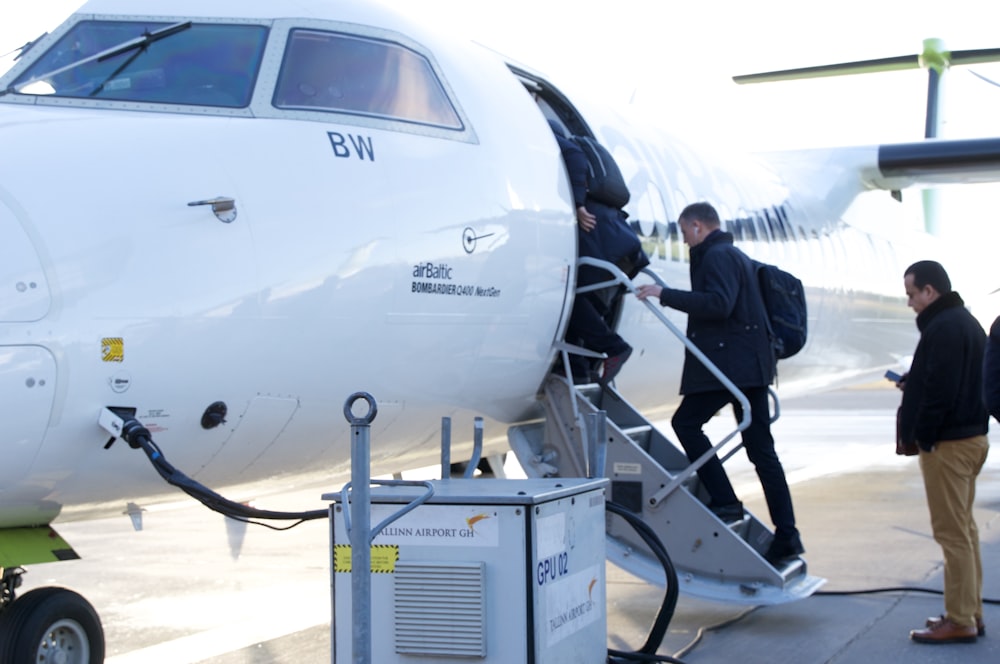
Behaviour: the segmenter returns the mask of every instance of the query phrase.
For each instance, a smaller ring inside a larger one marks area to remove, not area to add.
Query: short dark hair
[[[710,227],[719,227],[721,224],[718,213],[713,206],[706,202],[698,202],[689,205],[680,213],[678,220],[680,222],[689,223],[695,221],[699,221]]]
[[[915,263],[909,266],[904,273],[904,278],[909,275],[913,275],[913,283],[919,290],[928,285],[932,286],[940,295],[950,293],[952,289],[950,279],[943,266],[939,262],[928,260],[923,260]]]

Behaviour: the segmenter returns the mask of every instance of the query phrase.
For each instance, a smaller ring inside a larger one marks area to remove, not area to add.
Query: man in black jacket
[[[988,457],[988,418],[983,399],[983,363],[986,335],[977,320],[968,312],[960,295],[952,290],[949,277],[940,263],[920,260],[904,272],[904,285],[910,307],[915,311],[920,337],[909,372],[899,381],[903,393],[899,416],[899,435],[903,442],[917,445],[934,537],[944,551],[944,615],[926,620],[926,628],[910,632],[911,639],[923,643],[973,642],[985,631],[982,622],[982,568],[977,527],[973,515],[976,478]]]
[[[984,383],[983,387],[986,406],[989,413],[1000,422],[1000,317],[996,317],[991,326],[984,356]]]
[[[688,313],[687,336],[748,399],[751,412],[751,424],[742,434],[744,445],[761,481],[775,533],[765,557],[774,565],[805,552],[796,526],[790,491],[771,436],[768,390],[776,375],[776,360],[767,330],[766,315],[754,266],[749,258],[733,245],[733,235],[721,230],[718,214],[710,204],[702,202],[687,206],[678,218],[683,239],[690,247],[691,292],[648,284],[638,288],[639,299],[657,297],[661,305]],[[689,459],[695,461],[713,446],[702,431],[705,423],[727,403],[732,404],[737,421],[742,419],[742,409],[736,399],[700,361],[689,352],[685,356],[680,389],[683,399],[672,419],[672,426]],[[697,472],[711,498],[710,509],[723,520],[743,518],[743,508],[718,457],[713,455]]]

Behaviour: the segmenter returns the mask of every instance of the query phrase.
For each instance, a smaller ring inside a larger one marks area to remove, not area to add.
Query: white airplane
[[[26,661],[60,630],[77,648],[66,662],[101,662],[104,646],[95,612],[81,596],[61,588],[14,597],[24,565],[74,555],[50,528],[54,521],[176,495],[140,455],[123,444],[110,446],[99,419],[109,406],[132,412],[175,466],[209,487],[277,485],[304,472],[343,477],[349,465],[350,433],[342,408],[347,396],[362,390],[377,398],[378,415],[371,427],[373,472],[393,472],[436,462],[443,415],[461,423],[485,416],[486,454],[506,451],[508,428],[538,420],[545,412],[538,396],[555,363],[573,300],[577,261],[575,220],[568,179],[546,118],[556,118],[576,134],[593,134],[617,157],[633,195],[627,211],[652,260],[651,270],[670,284],[687,284],[686,253],[673,222],[686,203],[710,200],[747,253],[796,273],[807,286],[811,336],[805,351],[780,366],[782,392],[815,389],[879,375],[912,350],[916,334],[899,286],[904,265],[933,251],[926,235],[849,224],[859,202],[898,216],[890,192],[919,184],[998,180],[1000,139],[921,142],[754,157],[711,154],[667,133],[561,92],[540,74],[474,44],[456,41],[378,5],[350,0],[179,0],[93,0],[30,48],[0,81],[0,421],[0,570],[0,664]],[[636,350],[617,381],[620,393],[652,420],[670,416],[685,350],[636,299],[627,297],[618,326]]]

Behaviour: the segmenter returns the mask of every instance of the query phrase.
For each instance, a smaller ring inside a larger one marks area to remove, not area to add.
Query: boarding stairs
[[[548,375],[539,397],[545,409],[545,420],[512,427],[507,433],[511,447],[528,477],[608,477],[611,486],[609,499],[639,515],[654,530],[664,545],[677,572],[680,591],[699,598],[749,605],[777,604],[810,597],[826,580],[808,574],[806,561],[799,557],[783,561],[776,568],[763,557],[774,536],[766,525],[746,510],[742,518],[726,523],[707,508],[708,497],[695,473],[701,465],[729,444],[749,424],[750,408],[745,396],[667,319],[657,303],[646,303],[676,337],[717,376],[741,403],[744,417],[737,428],[697,461],[689,462],[684,452],[630,404],[613,386],[596,383],[576,385],[571,378],[555,374]],[[610,561],[647,582],[662,585],[667,581],[662,566],[636,532],[623,519],[607,517],[607,554]],[[560,342],[558,348],[569,377],[569,353],[595,356],[589,351]],[[613,265],[584,258],[616,275],[613,283],[623,283],[632,291],[631,281]],[[642,271],[663,285],[655,272]],[[723,460],[739,449],[737,445]]]

